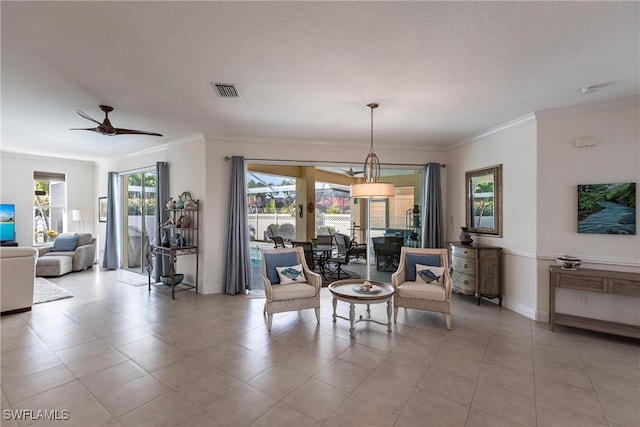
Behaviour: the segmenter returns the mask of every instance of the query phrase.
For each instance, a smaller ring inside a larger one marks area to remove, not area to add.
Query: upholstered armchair
[[[394,300],[394,321],[397,321],[399,307],[426,311],[439,312],[444,314],[447,329],[451,330],[451,321],[450,312],[452,288],[452,282],[449,271],[448,253],[447,249],[436,249],[401,247],[400,260],[397,271],[392,274],[392,283],[395,289]]]
[[[295,311],[314,308],[318,324],[320,319],[320,290],[322,286],[322,279],[320,275],[311,271],[306,262],[303,247],[292,247],[294,248],[262,249],[262,273],[266,298],[264,312],[268,317],[268,329],[271,333],[273,314],[290,311]]]

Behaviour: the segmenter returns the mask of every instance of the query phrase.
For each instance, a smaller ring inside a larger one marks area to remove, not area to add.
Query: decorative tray
[[[361,286],[354,286],[352,289],[354,292],[362,294],[377,294],[383,291],[382,290],[382,289],[376,285],[373,285],[370,290],[364,290],[359,287]]]

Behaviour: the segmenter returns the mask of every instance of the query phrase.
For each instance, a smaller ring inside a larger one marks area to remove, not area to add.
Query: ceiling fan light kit
[[[80,110],[76,110],[77,114],[83,118],[99,125],[94,128],[72,128],[69,130],[84,130],[96,132],[102,135],[111,136],[127,134],[159,136],[164,136],[159,133],[137,130],[118,128],[113,127],[108,117],[109,112],[113,111],[113,107],[105,105],[99,105],[100,109],[105,113],[105,120],[101,123],[99,122]]]

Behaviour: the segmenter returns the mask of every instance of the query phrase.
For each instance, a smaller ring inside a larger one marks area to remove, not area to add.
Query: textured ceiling
[[[381,103],[375,114],[376,146],[408,145],[439,148],[505,122],[539,110],[640,94],[639,2],[1,2],[2,150],[91,160],[167,144],[196,134],[240,140],[353,143],[369,147],[369,102]],[[77,108],[102,122],[101,103],[116,108],[109,116],[114,126],[160,132],[165,136],[103,136],[68,128],[94,126],[74,112]],[[218,98],[209,82],[236,83],[241,98]],[[582,94],[580,88],[598,84],[605,85],[594,93]]]

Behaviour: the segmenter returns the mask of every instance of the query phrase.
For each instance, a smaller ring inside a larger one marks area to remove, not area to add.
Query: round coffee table
[[[363,279],[349,279],[332,282],[328,287],[333,296],[333,322],[335,323],[337,317],[350,321],[350,336],[354,338],[355,323],[362,321],[369,321],[387,326],[387,331],[391,333],[391,316],[392,312],[391,299],[394,293],[394,288],[389,284],[377,281],[369,280],[372,285],[376,285],[380,290],[380,292],[374,293],[365,293],[354,290],[366,281]],[[388,323],[383,323],[370,318],[370,304],[378,304],[387,302]],[[349,317],[340,316],[336,314],[337,300],[339,300],[350,304]],[[367,304],[367,318],[360,316],[359,320],[355,321],[355,304]]]

